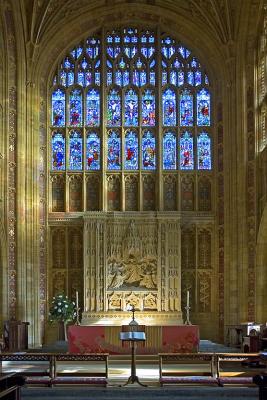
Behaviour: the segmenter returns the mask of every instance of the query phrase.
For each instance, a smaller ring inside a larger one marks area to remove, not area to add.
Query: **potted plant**
[[[66,327],[68,322],[72,321],[76,316],[76,308],[75,303],[64,294],[59,294],[54,296],[49,310],[49,321],[52,322],[57,321],[59,328],[59,340],[66,340],[67,335],[66,334]]]

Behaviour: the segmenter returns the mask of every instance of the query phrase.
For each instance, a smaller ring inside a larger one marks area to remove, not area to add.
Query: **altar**
[[[146,343],[138,345],[137,350],[137,354],[157,354],[161,352],[180,353],[197,352],[199,347],[199,327],[196,325],[178,325],[174,326],[145,326]],[[114,354],[130,354],[131,349],[127,346],[122,346],[119,335],[121,328],[120,326],[102,326],[98,325],[92,326],[87,326],[71,325],[68,329],[68,351],[71,353],[96,353],[100,352]]]

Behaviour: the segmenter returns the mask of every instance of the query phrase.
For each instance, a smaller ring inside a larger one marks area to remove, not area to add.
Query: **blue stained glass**
[[[176,71],[170,71],[170,82],[171,84],[176,86],[177,80],[177,75]]]
[[[155,96],[152,90],[147,89],[143,92],[142,99],[142,125],[145,126],[155,126]]]
[[[151,71],[153,72],[150,72],[150,84],[154,86],[155,86],[155,72]]]
[[[210,95],[208,91],[209,90],[203,89],[197,93],[197,122],[198,126],[209,126],[210,124]]]
[[[99,136],[95,133],[90,133],[87,135],[86,150],[86,169],[89,170],[99,170],[100,168],[100,140]]]
[[[73,130],[70,134],[69,141],[69,169],[72,170],[82,170],[82,163],[83,145],[83,141],[80,132],[74,131]]]
[[[168,126],[175,126],[176,124],[176,97],[174,91],[170,89],[168,89],[163,92],[162,97],[162,103],[163,121],[163,125]]]
[[[142,47],[141,50],[141,52],[144,56],[145,57],[147,58],[148,56],[148,49],[146,47]]]
[[[197,144],[198,164],[198,169],[201,170],[207,169],[207,170],[211,169],[211,140],[209,136],[206,132],[202,132],[198,137],[197,140]]]
[[[196,59],[194,57],[191,62],[191,67],[196,68],[198,65],[198,63]]]
[[[98,86],[100,86],[101,80],[101,76],[100,72],[95,72],[95,84]]]
[[[156,63],[155,59],[153,59],[150,64],[150,66],[149,64],[150,68],[153,68],[154,67]]]
[[[111,85],[112,83],[112,74],[113,76],[112,72],[107,72],[107,85]]]
[[[185,90],[181,93],[180,98],[180,125],[183,126],[192,126],[193,124],[193,98],[192,94],[189,91]]]
[[[58,89],[52,93],[52,125],[55,126],[64,126],[65,124],[65,94],[62,90]]]
[[[60,73],[60,83],[62,86],[66,86],[67,75],[65,71],[63,70],[61,70]]]
[[[193,143],[193,139],[192,135],[188,132],[185,132],[181,135],[180,140],[180,169],[183,170],[193,170],[194,168],[194,156]]]
[[[162,52],[163,56],[166,56],[164,57],[168,58],[168,48],[164,46],[162,48]]]
[[[180,59],[176,58],[173,63],[172,65],[174,69],[175,67],[177,69],[181,67],[182,65],[179,60]]]
[[[133,73],[132,79],[132,83],[137,86],[139,86],[139,75],[138,71],[134,70]]]
[[[75,72],[71,71],[70,72],[69,71],[67,75],[68,79],[67,79],[68,81],[68,86],[70,86],[74,84],[74,73]]]
[[[163,169],[165,170],[169,170],[176,169],[176,158],[177,160],[176,153],[176,138],[175,134],[171,132],[168,132],[164,134],[163,139]]]
[[[97,70],[100,66],[100,60],[97,60],[95,64],[95,67]]]
[[[130,78],[129,73],[128,71],[124,71],[123,74],[123,86],[127,86],[130,82]]]
[[[124,51],[125,55],[129,58],[131,57],[131,48],[129,47],[124,47]]]
[[[125,125],[128,126],[137,126],[138,124],[138,96],[134,90],[130,88],[125,94]]]
[[[53,80],[53,85],[54,87],[57,83],[57,76],[56,74]]]
[[[80,65],[82,69],[86,69],[88,67],[88,63],[85,58],[84,58],[81,63]]]
[[[91,59],[96,59],[100,52],[100,41],[99,39],[91,38],[89,39],[88,39],[86,43],[87,45],[86,51],[88,55]]]
[[[205,77],[205,84],[208,85],[209,85],[209,80],[206,74]]]
[[[146,71],[142,71],[139,73],[140,77],[140,86],[144,86],[147,82],[147,76]]]
[[[78,71],[77,76],[77,84],[81,86],[85,86],[84,72],[80,71]]]
[[[167,79],[167,71],[162,71],[162,85],[163,87],[166,83],[167,85],[168,80]]]
[[[88,86],[92,84],[92,73],[90,72],[86,72],[85,75],[85,85]]]
[[[124,165],[125,169],[130,170],[137,170],[138,168],[138,138],[136,133],[132,131],[128,131],[126,134],[125,139],[125,161]]]
[[[82,125],[83,120],[82,115],[82,95],[80,90],[76,89],[72,91],[71,90],[69,102],[70,106],[69,124],[72,126],[78,126]]]
[[[115,83],[120,86],[122,86],[122,72],[120,71],[116,71],[115,74]]]
[[[112,89],[109,93],[107,97],[107,125],[110,126],[120,126],[121,124],[121,97],[119,93],[114,89]]]
[[[190,85],[194,85],[194,73],[192,71],[188,71],[187,76],[187,83]]]
[[[74,66],[70,61],[68,57],[64,60],[63,64],[64,68],[69,69],[74,67]]]
[[[121,143],[119,135],[116,132],[112,131],[108,136],[108,141],[107,146],[108,144],[107,161],[107,166],[108,170],[116,170],[121,169]]]
[[[183,71],[179,71],[178,74],[178,86],[182,86],[184,83],[184,73]]]
[[[100,124],[100,95],[98,90],[92,89],[88,91],[86,99],[86,125],[91,126],[99,126]]]
[[[78,59],[82,53],[83,49],[81,46],[78,46],[72,50],[71,53],[71,54],[74,59]]]
[[[199,86],[201,83],[201,71],[196,71],[195,74],[195,86]]]
[[[52,135],[52,170],[65,170],[65,139],[62,133],[58,131],[54,131]]]
[[[142,169],[149,170],[154,170],[156,167],[155,145],[155,138],[153,134],[149,131],[146,131],[143,136],[142,139]]]

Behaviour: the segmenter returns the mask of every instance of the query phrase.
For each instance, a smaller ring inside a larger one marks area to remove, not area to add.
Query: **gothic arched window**
[[[192,52],[172,36],[162,32],[158,38],[158,30],[123,27],[101,33],[97,32],[84,40],[68,52],[58,65],[53,81],[51,93],[51,120],[50,138],[51,182],[58,175],[66,175],[64,181],[68,182],[67,176],[80,175],[83,188],[83,196],[88,196],[92,191],[86,189],[92,173],[98,182],[102,182],[105,200],[100,208],[109,209],[112,196],[120,199],[119,204],[126,204],[127,209],[132,209],[133,205],[120,201],[127,195],[123,193],[109,194],[105,192],[112,182],[117,182],[111,187],[131,193],[130,183],[134,182],[136,196],[140,196],[139,201],[135,200],[140,210],[147,208],[147,194],[143,192],[147,182],[153,182],[157,194],[157,186],[173,182],[187,172],[204,174],[212,168],[212,148],[213,144],[212,123],[212,92],[206,71]],[[86,197],[82,203],[86,210],[88,204],[95,203]],[[174,208],[178,209],[179,199]],[[154,198],[155,207],[159,206]],[[64,190],[68,194],[68,186]]]

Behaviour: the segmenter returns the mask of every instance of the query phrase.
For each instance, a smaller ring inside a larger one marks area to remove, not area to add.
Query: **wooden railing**
[[[174,353],[159,353],[159,377],[161,385],[170,384],[212,384],[222,386],[225,384],[253,384],[253,377],[262,371],[266,373],[266,368],[267,358],[260,353],[188,353],[184,354]],[[233,368],[234,363],[240,363],[240,368]],[[249,368],[246,370],[242,364],[246,364]],[[255,369],[253,370],[254,365]]]
[[[253,376],[266,372],[267,356],[261,353],[201,353],[161,353],[158,355],[159,359],[159,381],[161,385],[170,384],[198,384],[213,385],[236,384],[243,385],[253,384]],[[50,386],[58,384],[89,384],[106,386],[108,382],[108,353],[73,354],[59,353],[0,353],[0,363],[6,361],[13,362],[12,369],[18,372],[26,377],[26,384],[42,384]],[[75,370],[75,363],[84,364],[88,366],[93,364],[92,368],[88,370]],[[249,366],[246,369],[244,365]],[[253,366],[258,367],[253,369]]]
[[[21,354],[7,353],[0,353],[1,366],[3,361],[16,362],[16,367],[21,375],[26,376],[26,384],[42,384],[50,386],[58,384],[90,384],[106,386],[108,379],[108,353],[73,354],[59,353],[25,353]],[[73,364],[77,363],[92,364],[93,362],[94,367],[92,371],[73,372],[73,371],[62,373],[58,367],[70,362],[73,370]],[[31,364],[36,368],[33,370],[25,369],[25,363]],[[20,364],[23,363],[20,368]]]

